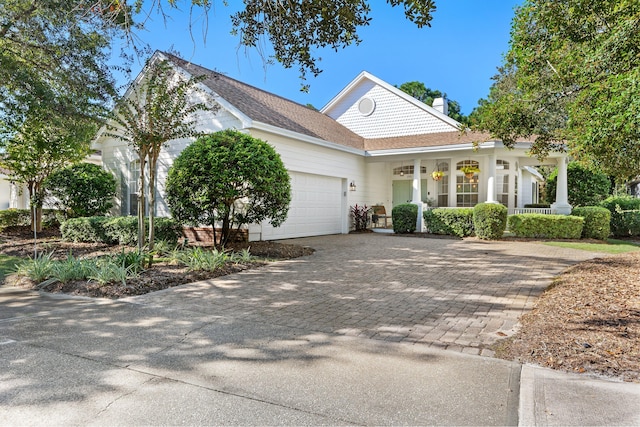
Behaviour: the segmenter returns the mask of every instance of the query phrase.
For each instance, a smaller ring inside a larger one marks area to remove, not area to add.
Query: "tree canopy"
[[[551,150],[562,150],[564,143],[574,157],[592,168],[599,169],[621,181],[640,174],[640,61],[640,3],[636,0],[567,0],[563,1],[527,0],[517,10],[513,21],[510,48],[488,97],[472,115],[476,129],[487,130],[510,146],[520,137],[535,137],[533,153],[544,158]]]
[[[274,226],[280,226],[286,219],[291,198],[290,179],[279,155],[268,143],[235,130],[227,130],[200,137],[180,154],[169,171],[166,183],[166,199],[173,217],[180,221],[195,224],[207,224],[213,227],[215,240],[217,224],[222,228],[220,243],[224,245],[229,239],[233,225],[239,227],[245,224],[257,223],[267,220]]]
[[[416,81],[406,82],[397,87],[404,92],[410,95],[420,101],[430,106],[432,106],[434,99],[443,97],[448,100],[448,116],[461,123],[466,124],[469,118],[461,113],[461,106],[457,101],[448,99],[447,94],[440,91],[427,88],[424,83]]]

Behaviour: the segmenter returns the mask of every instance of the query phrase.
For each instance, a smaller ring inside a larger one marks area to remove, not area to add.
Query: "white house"
[[[513,211],[537,200],[537,185],[541,178],[532,167],[541,163],[526,154],[532,143],[523,140],[512,150],[505,149],[501,142],[482,134],[460,132],[460,124],[446,115],[447,103],[442,98],[433,106],[425,105],[391,85],[366,72],[361,73],[319,112],[312,109],[165,53],[156,52],[153,60],[168,59],[183,77],[206,75],[201,87],[221,106],[216,112],[203,113],[198,126],[201,131],[212,132],[232,128],[244,131],[271,144],[280,155],[291,177],[292,198],[288,219],[281,227],[274,228],[267,224],[251,225],[250,240],[267,240],[349,232],[349,207],[356,204],[383,204],[389,214],[396,204],[411,202],[446,207],[473,206],[480,202],[502,203]],[[135,214],[135,196],[139,168],[132,150],[123,142],[101,133],[93,145],[102,152],[103,166],[114,173],[119,183],[119,193],[113,214]],[[165,177],[175,158],[190,141],[177,140],[170,142],[159,158],[157,215],[170,216],[163,196]],[[566,189],[566,155],[555,152],[546,160],[546,164],[559,164],[558,199],[554,207],[558,213],[570,213]],[[480,171],[467,177],[460,169],[468,165],[477,166]],[[444,171],[444,177],[437,181],[432,178],[432,171]],[[475,150],[473,142],[483,141]]]

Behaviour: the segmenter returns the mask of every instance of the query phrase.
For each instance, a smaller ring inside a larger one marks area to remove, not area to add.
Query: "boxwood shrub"
[[[503,204],[481,203],[475,206],[473,210],[473,224],[476,236],[482,239],[498,239],[502,238],[507,224],[507,218],[508,210]]]
[[[394,207],[392,211],[392,218],[394,233],[413,233],[416,229],[418,210],[418,206],[415,204],[401,204]]]
[[[555,215],[533,214],[516,214],[508,217],[508,229],[518,237],[529,237],[553,239],[580,239],[582,232],[584,219],[576,216]]]
[[[572,215],[584,218],[584,225],[582,233],[582,238],[589,238],[603,240],[607,239],[610,234],[610,230],[611,214],[609,210],[603,207],[593,206],[585,206],[583,207],[577,207],[572,211]]]
[[[12,209],[0,210],[0,230],[6,227],[17,226],[26,226],[30,225],[31,221],[30,211],[27,209],[20,209],[10,208]]]
[[[616,197],[612,196],[603,201],[600,205],[610,211],[611,215],[611,220],[610,225],[612,235],[616,237],[636,236],[640,236],[640,199],[628,196],[620,197]]]
[[[473,217],[473,208],[438,208],[422,212],[428,231],[434,234],[438,234],[451,235],[461,237],[469,236],[474,234]]]
[[[137,244],[137,217],[130,216],[122,217],[101,217],[87,217],[70,219],[64,222],[61,227],[61,233],[64,240],[79,242],[98,242],[110,244],[115,244],[128,245],[132,246]],[[182,233],[182,227],[178,222],[171,218],[166,218],[160,217],[155,219],[155,241],[165,241],[171,244],[176,244]],[[147,227],[148,231],[148,220],[145,220]]]

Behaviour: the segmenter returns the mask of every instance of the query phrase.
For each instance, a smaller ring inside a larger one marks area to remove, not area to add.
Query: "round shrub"
[[[610,221],[611,232],[614,237],[619,237],[636,236],[640,235],[640,199],[629,196],[616,197],[612,196],[603,201],[600,205],[610,211],[611,215],[611,223]]]
[[[603,207],[591,206],[573,208],[572,215],[584,218],[584,225],[582,233],[582,238],[589,238],[603,240],[607,239],[610,233],[611,214],[609,210]]]
[[[451,235],[459,237],[464,237],[473,235],[474,231],[473,222],[473,208],[437,208],[423,212],[423,217],[428,230],[434,234],[438,234]]]
[[[418,213],[418,206],[415,204],[401,204],[393,208],[392,213],[392,218],[394,233],[415,233]]]
[[[476,236],[482,239],[501,239],[506,228],[508,210],[503,204],[480,203],[475,206],[473,210],[473,223]]]

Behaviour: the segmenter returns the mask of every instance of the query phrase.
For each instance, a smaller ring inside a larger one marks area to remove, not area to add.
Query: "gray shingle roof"
[[[364,139],[328,116],[312,109],[279,96],[265,91],[179,58],[173,55],[162,52],[174,63],[194,76],[203,75],[207,78],[202,83],[253,120],[275,126],[284,129],[346,146],[360,149],[364,149]]]

